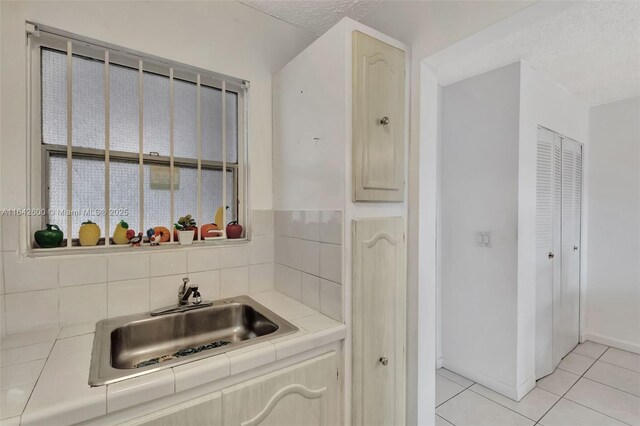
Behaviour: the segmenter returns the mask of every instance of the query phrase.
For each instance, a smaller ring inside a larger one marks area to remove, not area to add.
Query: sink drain
[[[198,353],[204,351],[213,349],[230,344],[229,341],[220,340],[220,341],[213,342],[208,344],[196,347],[183,348],[176,352],[170,355],[166,355],[159,357],[154,358],[144,361],[138,363],[134,365],[134,368],[139,368],[160,363],[166,361],[190,355]]]

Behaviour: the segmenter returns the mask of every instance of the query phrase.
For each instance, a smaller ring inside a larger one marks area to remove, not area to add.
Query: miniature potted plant
[[[180,245],[191,245],[196,236],[197,226],[195,219],[191,215],[187,215],[179,218],[178,222],[174,224],[174,228],[175,228]]]

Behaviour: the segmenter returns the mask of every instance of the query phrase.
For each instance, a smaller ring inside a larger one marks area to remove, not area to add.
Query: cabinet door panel
[[[404,104],[405,76],[405,56],[403,51],[355,30],[353,37],[353,201],[402,201],[404,190],[404,127],[405,123]]]
[[[265,376],[257,378],[236,386],[223,390],[223,425],[228,426],[320,426],[337,424],[337,358],[335,352],[283,369]]]
[[[221,392],[215,392],[175,406],[164,409],[125,423],[128,426],[221,426]]]
[[[379,425],[404,425],[405,411],[405,290],[406,286],[405,271],[405,247],[402,218],[380,218],[374,219],[355,220],[353,226],[353,367],[353,424],[370,426]]]

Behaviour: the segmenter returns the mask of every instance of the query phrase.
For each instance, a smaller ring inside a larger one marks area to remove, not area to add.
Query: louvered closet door
[[[536,242],[537,246],[536,257],[536,377],[539,378],[552,373],[562,356],[554,341],[554,329],[558,329],[559,315],[557,310],[561,307],[553,301],[560,298],[561,262],[560,255],[561,193],[561,141],[558,135],[544,128],[538,128],[537,160],[536,217]]]
[[[562,269],[560,302],[561,306],[561,328],[558,334],[558,348],[563,354],[567,354],[577,345],[579,338],[579,294],[580,272],[580,246],[582,191],[582,145],[570,139],[562,138],[562,219],[561,223]]]

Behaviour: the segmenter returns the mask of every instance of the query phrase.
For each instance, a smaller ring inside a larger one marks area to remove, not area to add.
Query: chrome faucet
[[[183,278],[183,283],[179,290],[178,295],[178,305],[183,306],[189,304],[189,297],[193,294],[192,304],[199,305],[202,301],[200,292],[198,290],[198,285],[193,284],[189,284],[189,278]]]
[[[198,285],[194,284],[189,284],[189,278],[185,277],[183,280],[183,284],[179,287],[178,296],[178,301],[177,305],[156,309],[150,312],[151,316],[155,316],[183,312],[208,306],[212,306],[213,302],[209,301],[203,301],[200,293],[198,290]],[[191,296],[191,303],[189,303],[189,299]]]

